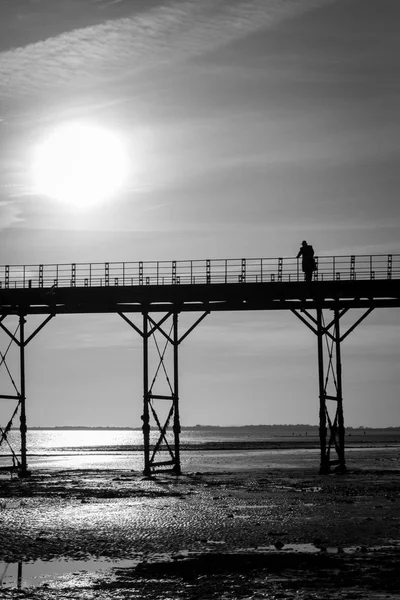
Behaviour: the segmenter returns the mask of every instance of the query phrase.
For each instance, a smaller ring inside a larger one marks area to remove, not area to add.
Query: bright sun
[[[37,146],[34,157],[33,168],[34,185],[37,192],[61,201],[74,207],[83,209],[91,207],[112,196],[117,192],[125,180],[127,168],[127,157],[123,145],[117,136],[109,131],[94,126],[74,123],[61,126],[54,130]]]

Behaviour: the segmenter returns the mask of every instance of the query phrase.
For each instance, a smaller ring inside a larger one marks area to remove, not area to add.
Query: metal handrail
[[[0,288],[12,289],[64,287],[93,287],[116,286],[201,284],[224,284],[282,282],[299,282],[305,280],[301,267],[301,261],[295,257],[273,258],[209,259],[200,260],[88,263],[19,265],[0,265]],[[400,254],[379,255],[316,256],[317,268],[313,275],[315,281],[368,280],[400,279]]]

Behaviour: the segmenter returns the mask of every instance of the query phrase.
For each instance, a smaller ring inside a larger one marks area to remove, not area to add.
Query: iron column
[[[319,388],[319,426],[320,448],[320,473],[324,474],[329,472],[329,456],[327,456],[326,441],[327,432],[326,425],[326,399],[325,394],[324,371],[323,348],[323,335],[322,312],[322,308],[317,308],[317,332],[318,354],[318,366]]]
[[[337,395],[337,408],[338,430],[338,440],[339,444],[338,453],[339,465],[338,469],[342,472],[346,472],[345,457],[345,432],[344,423],[343,406],[342,383],[341,347],[340,328],[340,317],[339,310],[335,309],[334,313],[335,327],[336,358]]]
[[[24,326],[26,321],[24,315],[21,314],[19,319],[20,331],[20,338],[19,342],[20,350],[20,401],[21,405],[20,410],[20,425],[21,447],[21,469],[19,476],[22,478],[28,477],[30,474],[27,468],[27,449],[26,436],[27,432],[26,417],[26,411],[25,368],[25,335]]]
[[[180,454],[180,433],[181,429],[180,425],[179,404],[179,381],[178,348],[179,344],[178,331],[178,312],[173,312],[173,349],[174,371],[174,393],[173,397],[174,415],[174,422],[173,427],[174,435],[175,457],[175,462],[174,471],[177,475],[181,475]]]
[[[148,330],[148,314],[144,312],[143,315],[143,407],[142,422],[143,420],[142,428],[144,440],[144,475],[150,475],[150,430],[149,407],[148,369],[148,337],[149,339]]]

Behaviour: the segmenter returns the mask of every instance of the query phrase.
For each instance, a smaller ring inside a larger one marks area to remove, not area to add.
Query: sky
[[[312,243],[317,255],[399,253],[400,123],[400,40],[398,34],[400,6],[396,0],[61,0],[1,0],[0,9],[0,264],[20,264],[295,256],[303,238]],[[210,314],[181,346],[180,387],[182,424],[318,423],[317,339],[292,313],[237,313]],[[140,425],[142,394],[142,356],[139,336],[118,315],[56,316],[27,347],[27,405],[29,425]],[[83,212],[38,192],[31,180],[34,149],[56,126],[73,121],[103,127],[122,139],[130,164],[124,185],[111,197]],[[345,423],[381,427],[400,424],[399,388],[400,314],[398,309],[375,310],[342,344]],[[10,414],[10,402],[0,405],[0,416]],[[2,368],[0,384],[6,390],[9,383]],[[355,311],[347,316],[349,325],[360,315]],[[29,318],[27,326],[32,331],[39,321]],[[191,321],[185,314],[181,319],[183,330]],[[9,340],[3,335],[0,344],[4,352]]]

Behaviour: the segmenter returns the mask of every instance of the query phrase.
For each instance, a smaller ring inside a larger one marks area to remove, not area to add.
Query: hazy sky
[[[17,264],[155,260],[296,255],[302,238],[310,241],[319,255],[399,252],[400,131],[400,3],[393,0],[1,0],[0,7],[0,264]],[[181,408],[183,424],[208,423],[222,424],[318,422],[316,338],[291,314],[263,313],[210,315],[181,346]],[[30,424],[139,425],[142,399],[140,339],[118,316],[56,317],[27,348],[28,419]],[[34,146],[57,125],[72,120],[100,125],[120,136],[129,152],[130,169],[127,183],[117,196],[83,213],[33,192],[30,170]],[[399,425],[400,314],[397,308],[375,311],[343,344],[345,419],[348,425],[384,426]],[[4,374],[0,373],[0,385],[9,386]],[[0,341],[3,349],[9,344],[4,335]],[[29,318],[28,329],[37,322]],[[9,414],[10,405],[0,407]]]

